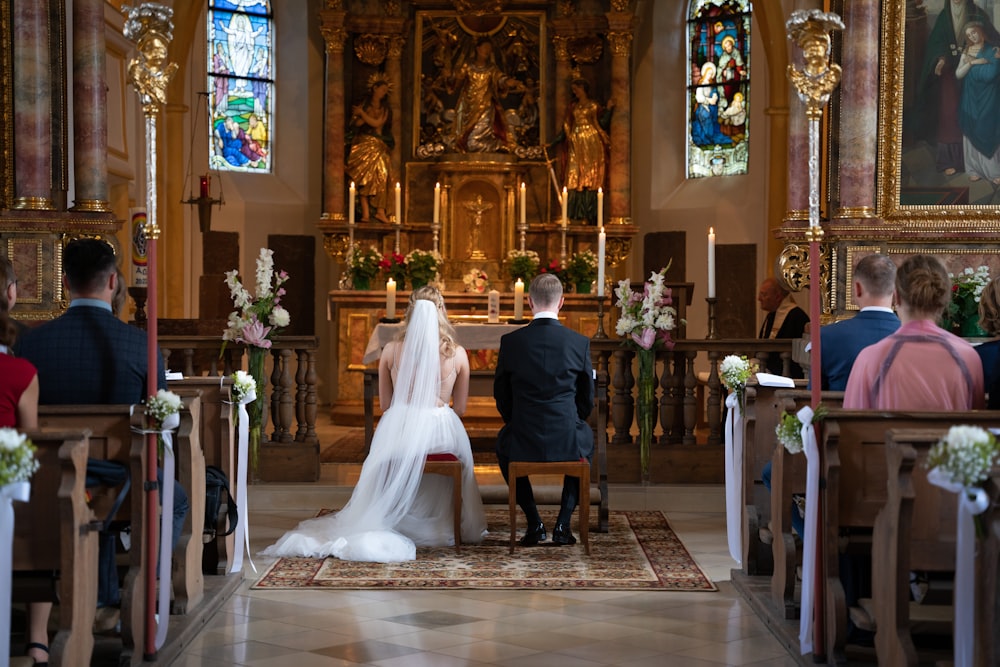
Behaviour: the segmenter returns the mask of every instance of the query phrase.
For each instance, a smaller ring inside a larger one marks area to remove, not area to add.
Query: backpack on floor
[[[236,503],[231,495],[227,475],[219,468],[208,464],[205,468],[206,483],[205,516],[203,542],[209,542],[217,537],[230,535],[235,529],[239,518]],[[219,532],[219,518],[223,501],[227,506],[228,528],[225,532]]]

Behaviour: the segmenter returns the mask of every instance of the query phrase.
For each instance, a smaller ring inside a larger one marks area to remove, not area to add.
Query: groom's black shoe
[[[520,541],[520,546],[535,546],[540,542],[546,540],[547,536],[545,527],[542,522],[538,522],[535,526],[529,526],[524,535]]]
[[[576,544],[577,540],[570,530],[569,525],[558,523],[555,526],[553,531],[552,542],[558,545],[571,545]]]

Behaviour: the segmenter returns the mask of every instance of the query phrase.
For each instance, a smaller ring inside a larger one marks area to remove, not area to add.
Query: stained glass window
[[[245,172],[270,172],[272,167],[273,119],[273,26],[270,0],[209,0],[207,18],[207,74],[210,117],[209,160],[211,169]]]
[[[747,0],[690,0],[688,18],[689,49],[687,151],[689,178],[743,174],[747,173],[749,152],[750,50],[751,3]]]

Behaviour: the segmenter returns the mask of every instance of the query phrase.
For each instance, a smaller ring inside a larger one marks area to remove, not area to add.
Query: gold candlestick
[[[593,337],[595,339],[607,339],[608,337],[605,331],[603,322],[604,318],[604,304],[605,296],[596,296],[598,309],[598,326],[597,331]]]
[[[719,338],[716,328],[716,308],[717,298],[713,297],[707,297],[706,301],[708,305],[708,334],[705,339],[714,340]]]

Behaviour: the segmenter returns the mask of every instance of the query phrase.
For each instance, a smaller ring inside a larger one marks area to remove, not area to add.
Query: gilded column
[[[630,59],[632,36],[631,28],[632,14],[608,13],[609,31],[607,35],[612,57],[611,70],[611,97],[615,104],[610,127],[611,144],[609,178],[609,205],[608,216],[610,224],[631,224],[630,207],[630,196],[631,180],[630,176],[631,98]]]
[[[405,36],[395,35],[388,38],[388,48],[386,68],[386,72],[392,84],[389,89],[389,98],[390,106],[393,110],[391,132],[395,140],[391,155],[392,167],[392,174],[390,178],[400,182],[406,187],[402,166],[402,83],[401,58],[405,42]],[[396,215],[400,216],[401,212],[396,211]]]
[[[839,185],[838,207],[834,218],[869,218],[875,215],[875,162],[872,158],[877,154],[877,120],[879,92],[878,80],[879,72],[873,64],[879,62],[879,15],[877,3],[852,1],[844,4],[844,18],[846,29],[843,33],[842,57],[843,77],[840,93],[839,165],[837,174]]]
[[[15,199],[13,209],[53,210],[52,191],[51,77],[49,44],[48,3],[35,0],[18,0],[13,3],[12,22],[13,33],[14,125]]]
[[[338,2],[330,2],[333,8],[321,11],[320,30],[326,46],[326,74],[324,158],[323,217],[346,220],[346,200],[344,182],[345,165],[344,160],[345,128],[344,112],[345,106],[344,75],[344,46],[347,35],[344,25],[345,13]]]
[[[107,212],[111,210],[108,199],[107,166],[107,121],[104,19],[104,0],[74,0],[73,5],[73,36],[74,160],[75,210]]]

